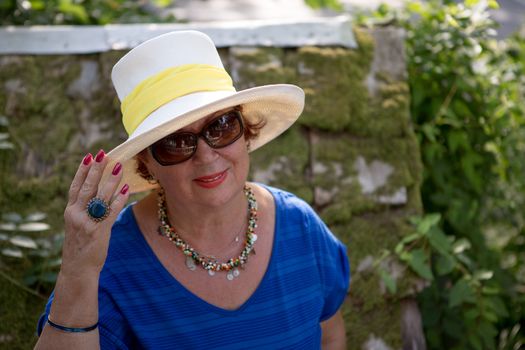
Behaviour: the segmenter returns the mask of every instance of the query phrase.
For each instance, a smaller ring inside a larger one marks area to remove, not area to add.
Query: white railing
[[[97,26],[38,26],[24,27],[12,26],[0,28],[0,54],[38,54],[42,55],[51,54],[82,54],[129,49],[148,39],[169,31],[193,29],[203,31],[211,37],[218,47],[247,46],[295,47],[306,46],[340,46],[353,48],[357,46],[352,29],[350,17],[345,16],[335,17],[298,20],[283,20],[273,21],[263,20],[173,24],[132,24]]]

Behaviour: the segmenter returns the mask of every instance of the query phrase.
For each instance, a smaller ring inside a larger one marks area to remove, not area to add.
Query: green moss
[[[310,127],[330,131],[339,131],[348,129],[354,117],[366,114],[368,94],[364,81],[370,69],[373,52],[373,45],[371,36],[364,32],[355,32],[360,49],[354,50],[349,50],[341,48],[329,48],[307,47],[299,48],[293,60],[295,64],[298,74],[296,83],[305,90],[307,103],[302,117],[299,122]]]
[[[354,115],[347,128],[352,134],[362,136],[386,139],[393,137],[404,137],[410,132],[408,107],[409,91],[406,82],[390,82],[380,81],[377,92],[378,96],[369,98],[367,104],[370,108],[364,114]]]
[[[402,349],[400,320],[401,318],[401,307],[399,303],[385,302],[377,308],[368,312],[363,312],[357,300],[353,300],[351,306],[346,303],[343,306],[343,316],[345,320],[347,335],[347,349],[352,350],[360,350],[364,348],[363,344],[367,342],[372,335],[377,338],[381,338],[391,349]],[[350,298],[352,301],[352,294]]]
[[[357,272],[358,265],[366,256],[378,257],[384,249],[393,249],[401,237],[409,233],[410,229],[405,220],[406,213],[397,211],[383,211],[354,217],[345,224],[332,225],[331,227],[335,234],[347,245],[352,274],[350,292],[343,307],[343,311],[349,342],[349,349],[359,349],[372,333],[381,338],[391,348],[401,348],[400,326],[401,313],[399,297],[381,293],[380,286],[380,278],[375,270],[361,272]],[[411,286],[413,276],[406,274],[398,282],[399,295],[405,295],[405,291]],[[326,220],[324,211],[321,216]]]
[[[295,79],[295,69],[289,66],[283,65],[284,53],[284,49],[280,48],[235,48],[230,51],[230,55],[228,60],[230,73],[238,90],[269,84],[284,83],[292,83]]]
[[[355,52],[339,48],[299,48],[297,55],[298,78],[296,83],[305,90],[307,101],[303,115],[299,121],[303,125],[321,130],[332,131],[339,131],[347,128],[353,116],[365,113],[366,109],[367,93],[363,80],[368,70],[367,66],[361,66],[355,62]]]

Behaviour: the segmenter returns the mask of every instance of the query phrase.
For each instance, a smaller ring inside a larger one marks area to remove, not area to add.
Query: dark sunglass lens
[[[237,140],[242,133],[242,129],[238,112],[234,111],[225,114],[219,117],[209,124],[203,132],[203,135],[210,146],[218,148],[227,146]]]
[[[167,136],[153,145],[152,150],[156,159],[162,164],[175,164],[189,159],[194,153],[196,146],[196,136],[188,133],[178,133]]]

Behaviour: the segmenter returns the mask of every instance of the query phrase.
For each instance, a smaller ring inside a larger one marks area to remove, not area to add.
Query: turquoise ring
[[[110,211],[110,207],[108,203],[102,199],[97,197],[94,197],[88,202],[87,207],[87,213],[90,218],[95,221],[99,222],[105,219],[109,215]]]

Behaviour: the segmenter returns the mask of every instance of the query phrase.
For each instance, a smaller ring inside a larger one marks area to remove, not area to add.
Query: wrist
[[[78,271],[78,269],[67,269],[62,266],[58,274],[57,279],[57,284],[62,283],[68,285],[79,286],[92,284],[94,283],[98,285],[98,281],[100,276],[100,271],[93,270],[91,271]]]
[[[85,327],[72,327],[58,324],[52,321],[48,315],[47,322],[51,327],[52,327],[58,330],[68,333],[85,333],[90,332],[94,330],[98,327],[98,322],[92,325]]]
[[[49,316],[53,322],[70,327],[78,327],[82,328],[91,326],[98,322],[98,275],[89,274],[83,275],[75,275],[66,274],[61,271],[58,276],[55,288],[53,300]]]

